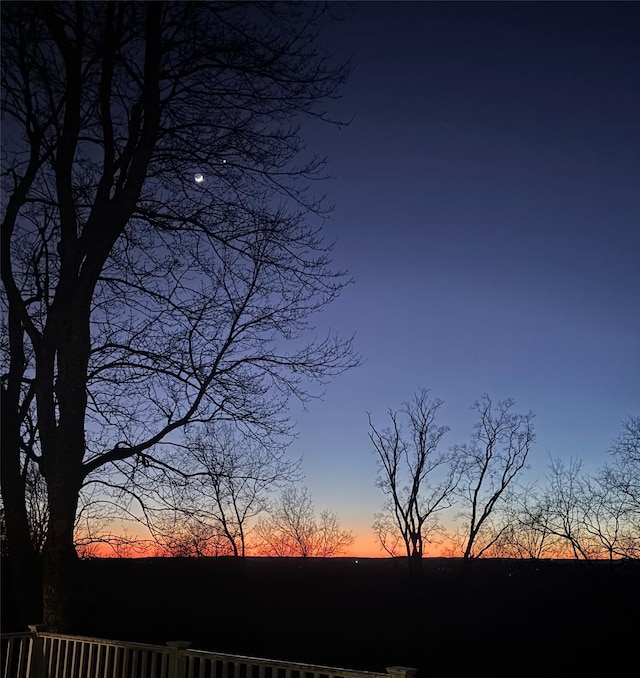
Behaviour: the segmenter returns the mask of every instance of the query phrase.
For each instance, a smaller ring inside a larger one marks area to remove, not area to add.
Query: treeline
[[[478,417],[470,443],[439,451],[439,442],[448,428],[436,425],[436,417],[443,401],[430,398],[427,390],[421,390],[398,411],[389,411],[390,426],[379,430],[370,418],[370,438],[376,451],[379,470],[377,483],[387,499],[373,526],[381,546],[391,555],[405,554],[410,560],[419,561],[427,544],[444,544],[446,554],[471,559],[480,557],[608,559],[640,557],[640,416],[628,417],[618,438],[612,443],[607,460],[594,474],[585,473],[580,459],[551,459],[544,479],[527,484],[525,473],[527,461],[535,438],[531,413],[524,415],[513,412],[514,402],[509,400],[494,404],[487,395],[473,405]]]
[[[383,554],[407,557],[415,566],[426,553],[473,559],[482,557],[603,559],[640,557],[640,417],[629,417],[608,452],[605,463],[594,473],[587,473],[579,459],[551,459],[544,478],[526,482],[527,463],[535,438],[532,414],[517,414],[512,400],[495,403],[486,395],[473,405],[478,417],[469,443],[440,450],[442,439],[448,428],[437,423],[442,402],[422,389],[398,411],[389,410],[387,426],[379,429],[369,416],[369,436],[378,464],[377,485],[385,498],[372,526]],[[81,557],[103,556],[130,557],[146,555],[194,557],[263,555],[293,557],[330,557],[344,554],[354,542],[354,533],[342,528],[337,514],[327,509],[317,512],[308,489],[301,485],[300,461],[287,458],[285,446],[275,447],[241,435],[230,424],[208,424],[188,429],[170,468],[153,465],[136,469],[135,484],[88,486],[82,494],[75,530],[75,548]],[[41,552],[49,518],[44,481],[33,464],[24,475],[33,548]],[[2,529],[2,551],[8,551]]]
[[[74,546],[79,557],[124,557],[157,556],[194,557],[262,555],[281,557],[330,557],[342,554],[354,541],[353,534],[340,526],[337,514],[327,509],[317,512],[308,488],[301,486],[300,461],[286,457],[286,446],[244,435],[230,423],[209,423],[188,428],[174,455],[163,464],[141,464],[129,478],[114,473],[104,475],[102,482],[89,483],[81,490],[74,534]],[[37,466],[26,461],[24,477],[27,514],[34,552],[42,553],[50,518],[45,481]],[[0,532],[3,555],[10,555],[3,512],[0,508]]]

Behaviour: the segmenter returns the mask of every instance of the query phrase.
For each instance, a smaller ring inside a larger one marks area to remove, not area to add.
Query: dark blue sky
[[[346,128],[308,125],[309,149],[329,156],[333,178],[322,186],[336,210],[327,226],[328,237],[337,237],[335,264],[349,269],[356,283],[316,323],[348,335],[353,333],[366,364],[330,384],[323,402],[311,403],[308,413],[295,413],[301,435],[291,451],[304,455],[307,481],[317,505],[338,511],[345,525],[361,533],[369,528],[382,497],[374,487],[375,461],[367,436],[367,410],[382,425],[387,407],[397,408],[421,386],[445,400],[441,423],[452,427],[443,445],[468,441],[473,420],[470,405],[485,392],[495,399],[514,398],[520,411],[534,411],[538,441],[531,459],[530,480],[543,474],[549,457],[581,456],[591,469],[603,462],[624,417],[640,413],[640,6],[636,3],[364,3],[348,8],[332,6],[344,19],[328,26],[322,37],[338,59],[353,53],[355,70],[333,112],[354,121]]]

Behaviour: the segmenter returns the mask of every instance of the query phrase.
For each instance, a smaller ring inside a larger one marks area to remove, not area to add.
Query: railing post
[[[397,666],[392,667],[387,667],[386,670],[390,677],[391,678],[414,678],[418,672],[418,669],[409,667]]]
[[[166,644],[169,649],[169,665],[168,678],[185,678],[186,670],[186,658],[183,654],[183,651],[189,648],[192,643],[189,641],[167,641]]]
[[[31,643],[29,651],[27,670],[27,674],[28,678],[44,678],[45,657],[44,656],[44,640],[40,634],[46,631],[46,626],[43,624],[28,625],[31,636]]]

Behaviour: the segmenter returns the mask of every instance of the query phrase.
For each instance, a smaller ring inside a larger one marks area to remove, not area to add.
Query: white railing
[[[29,677],[34,675],[31,665],[33,640],[32,634],[14,633],[1,635],[2,678],[19,677]]]
[[[30,626],[31,633],[1,634],[2,660],[2,678],[413,678],[417,669],[402,667],[389,667],[386,673],[379,673],[209,652],[189,649],[190,643],[181,641],[170,642],[164,646],[158,646],[48,633],[40,626]]]

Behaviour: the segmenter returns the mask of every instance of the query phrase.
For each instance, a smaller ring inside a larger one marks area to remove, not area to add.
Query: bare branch
[[[461,515],[466,523],[466,534],[463,552],[465,559],[478,557],[500,538],[502,529],[476,552],[474,548],[482,531],[486,526],[497,505],[504,499],[507,490],[525,466],[535,436],[532,426],[533,414],[519,415],[511,411],[514,404],[512,400],[500,401],[495,409],[489,396],[485,395],[472,407],[479,413],[479,420],[475,427],[471,444],[456,447],[455,452],[462,469],[462,480],[459,490],[460,499],[465,503]]]
[[[450,454],[437,452],[437,447],[448,428],[435,426],[435,421],[438,411],[443,404],[441,400],[430,400],[428,391],[423,389],[415,395],[413,401],[405,404],[399,413],[389,410],[391,426],[382,430],[376,429],[369,414],[369,437],[376,453],[379,469],[377,485],[388,498],[382,513],[376,519],[374,529],[383,548],[394,556],[397,545],[390,537],[392,523],[401,536],[408,558],[418,562],[424,553],[424,544],[430,540],[430,535],[438,529],[438,513],[452,506],[454,492],[459,480],[459,473]],[[408,425],[408,433],[403,432],[402,417]]]

